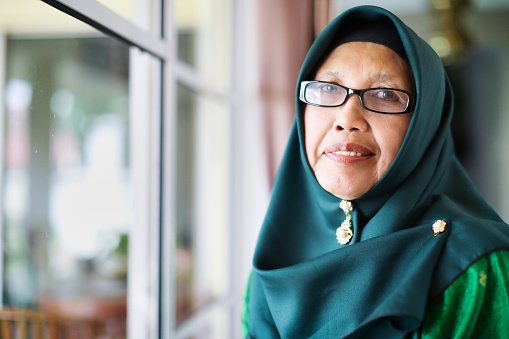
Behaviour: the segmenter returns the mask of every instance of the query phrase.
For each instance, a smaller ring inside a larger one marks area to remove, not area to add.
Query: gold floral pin
[[[337,228],[336,233],[336,237],[339,244],[344,245],[350,242],[350,241],[353,236],[353,232],[350,213],[353,209],[353,205],[350,201],[342,200],[340,203],[340,207],[343,211],[345,213],[346,219],[342,222],[341,226]]]
[[[438,220],[433,224],[432,228],[434,232],[434,236],[436,236],[439,234],[444,232],[447,228],[447,223],[443,220]]]

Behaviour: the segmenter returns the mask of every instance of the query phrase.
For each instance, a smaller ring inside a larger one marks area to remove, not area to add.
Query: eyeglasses
[[[307,104],[324,107],[335,107],[343,105],[351,94],[355,94],[359,95],[362,106],[367,110],[379,113],[394,114],[399,114],[413,112],[415,103],[415,95],[405,91],[391,88],[372,88],[359,90],[332,83],[320,81],[302,81],[301,83],[299,99]]]

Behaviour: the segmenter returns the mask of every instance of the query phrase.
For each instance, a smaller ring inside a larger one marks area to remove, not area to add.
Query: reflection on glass
[[[229,86],[230,68],[230,36],[231,32],[230,17],[230,0],[175,0],[175,18],[178,31],[178,53],[179,59],[190,65],[198,71],[202,80],[220,90],[225,90]]]
[[[97,337],[115,338],[125,336],[127,258],[129,229],[132,225],[131,192],[128,139],[128,47],[105,37],[73,38],[49,38],[46,34],[44,38],[8,38],[6,45],[6,78],[3,95],[4,109],[3,123],[4,127],[3,189],[1,193],[4,245],[4,261],[3,304],[19,308],[37,308],[52,314],[61,314],[89,321],[94,327]]]
[[[228,250],[227,215],[228,193],[228,111],[226,106],[214,101],[205,99],[183,86],[179,86],[178,90],[177,193],[177,209],[176,300],[177,324],[205,304],[225,295],[227,286],[227,259],[226,254]]]

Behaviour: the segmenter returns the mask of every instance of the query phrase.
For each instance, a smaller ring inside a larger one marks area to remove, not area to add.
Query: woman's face
[[[410,123],[412,114],[382,114],[369,111],[363,108],[358,95],[351,95],[343,105],[338,107],[321,107],[306,105],[304,113],[305,147],[309,163],[318,181],[323,188],[341,199],[350,200],[358,198],[370,190],[384,175],[397,155]],[[381,87],[393,88],[413,92],[414,85],[411,71],[407,63],[392,50],[382,45],[366,42],[350,42],[339,46],[327,57],[317,72],[314,80],[325,81],[342,85],[354,89],[363,89]]]

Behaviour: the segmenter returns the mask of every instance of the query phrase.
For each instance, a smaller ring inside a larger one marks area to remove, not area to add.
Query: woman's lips
[[[374,154],[370,149],[364,146],[357,144],[348,143],[348,144],[341,143],[329,146],[324,150],[324,154],[330,159],[337,162],[342,163],[351,163],[365,160],[371,158]]]
[[[354,152],[340,151],[336,151],[338,152],[331,152],[337,155],[350,156],[368,156],[369,154],[358,153]]]

